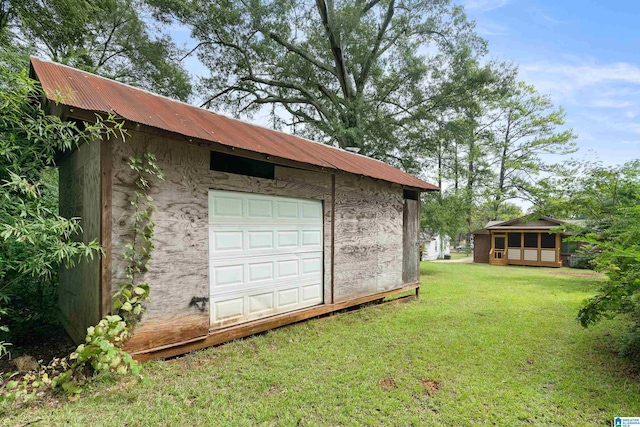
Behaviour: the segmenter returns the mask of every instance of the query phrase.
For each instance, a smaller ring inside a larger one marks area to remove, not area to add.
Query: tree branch
[[[361,92],[367,79],[372,65],[375,59],[377,59],[380,46],[394,14],[394,10],[395,0],[390,0],[382,26],[379,28],[376,40],[370,54],[365,62],[360,75],[359,81],[356,82],[357,92]]]
[[[337,39],[331,25],[332,24],[329,19],[329,12],[325,0],[316,0],[316,4],[320,15],[321,20],[329,41],[332,54],[334,58],[336,73],[335,74],[339,81],[345,99],[352,99],[352,92],[349,80],[341,45]]]
[[[272,32],[270,32],[266,35],[274,41],[284,47],[290,52],[294,53],[319,68],[330,73],[336,77],[336,70],[331,66],[320,61],[312,56],[307,52],[303,51],[301,48],[290,43],[281,38],[279,35]]]

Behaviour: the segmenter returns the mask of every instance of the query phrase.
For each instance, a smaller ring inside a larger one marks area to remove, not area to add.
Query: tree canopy
[[[64,64],[185,101],[189,99],[191,92],[190,77],[180,62],[181,56],[179,50],[169,36],[159,33],[150,24],[142,3],[137,0],[4,0],[0,9],[0,29],[5,22],[5,36],[11,36],[16,44],[39,55]]]
[[[200,81],[204,106],[227,110],[237,115],[250,114],[265,105],[276,105],[284,115],[286,124],[295,125],[307,135],[343,147],[360,147],[362,153],[402,166],[410,167],[416,143],[423,138],[415,120],[425,117],[436,108],[468,95],[468,81],[454,81],[450,78],[462,58],[472,57],[484,51],[484,42],[476,36],[462,9],[445,0],[305,1],[301,0],[244,2],[236,0],[206,3],[194,0],[147,0],[154,6],[158,16],[170,22],[177,21],[188,28],[198,43],[193,50],[212,73]],[[480,81],[487,77],[481,74],[472,77]]]

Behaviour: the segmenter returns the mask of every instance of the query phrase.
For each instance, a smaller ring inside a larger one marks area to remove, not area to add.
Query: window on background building
[[[541,248],[552,249],[556,248],[556,234],[542,233],[541,236]]]
[[[524,247],[527,248],[537,248],[538,246],[538,233],[524,233]]]
[[[515,248],[517,248],[521,247],[521,233],[508,233],[508,247]]]

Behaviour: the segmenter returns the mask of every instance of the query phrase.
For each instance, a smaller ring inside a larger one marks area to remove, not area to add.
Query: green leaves
[[[103,139],[117,136],[123,139],[122,124],[111,119],[96,118],[96,123],[74,124],[46,114],[38,101],[45,97],[36,82],[28,78],[25,72],[17,73],[6,66],[5,51],[0,49],[0,153],[0,315],[7,316],[8,292],[16,290],[15,283],[50,283],[59,268],[75,266],[82,259],[91,260],[101,255],[102,251],[97,241],[83,241],[77,237],[82,231],[79,218],[64,218],[58,214],[57,181],[50,178],[56,173],[54,167],[54,153],[72,150],[82,144],[82,149]],[[118,314],[106,316],[96,325],[88,328],[84,343],[78,346],[74,352],[62,361],[53,361],[41,370],[27,374],[22,382],[8,382],[8,399],[31,399],[42,387],[62,388],[69,396],[78,396],[90,372],[140,372],[138,365],[121,347],[130,335],[130,330],[144,312],[143,303],[151,291],[148,284],[139,282],[139,278],[146,272],[153,248],[153,200],[148,193],[155,179],[162,179],[162,174],[152,153],[145,153],[131,160],[130,166],[136,173],[136,190],[132,196],[134,209],[133,240],[125,248],[129,281],[123,283],[114,297],[114,306]],[[0,356],[9,344],[0,340]],[[7,328],[0,324],[0,330],[6,332]]]
[[[135,172],[134,185],[136,189],[131,196],[130,203],[132,210],[133,223],[131,227],[133,240],[125,244],[125,251],[123,256],[127,263],[126,268],[128,280],[119,284],[120,289],[113,297],[114,308],[122,315],[129,325],[133,325],[137,322],[144,311],[143,303],[149,295],[150,287],[147,283],[138,283],[138,278],[147,271],[154,245],[153,239],[155,223],[152,217],[155,207],[153,199],[148,193],[150,189],[151,179],[164,179],[154,154],[148,151],[129,158],[128,163],[131,170]]]
[[[204,106],[231,111],[237,115],[250,116],[265,105],[273,106],[273,127],[278,128],[293,121],[293,129],[304,136],[343,147],[360,147],[363,154],[390,162],[404,168],[417,167],[415,148],[423,142],[424,136],[413,123],[428,116],[443,104],[466,97],[468,87],[451,78],[449,71],[457,69],[454,57],[463,49],[472,56],[484,52],[484,42],[473,33],[473,24],[449,1],[410,0],[401,2],[395,0],[366,2],[246,1],[234,0],[223,3],[204,3],[185,0],[149,0],[157,15],[168,21],[175,20],[189,28],[199,43],[194,51],[202,62],[212,71],[210,76],[201,80],[200,91],[205,99]],[[451,82],[445,94],[442,86],[445,81]]]
[[[181,51],[170,38],[163,34],[138,0],[97,0],[93,1],[79,0],[8,0],[12,13],[12,30],[23,40],[28,40],[37,54],[61,63],[182,100],[187,101],[191,93],[190,79],[180,62]]]
[[[578,254],[588,260],[591,267],[606,274],[608,279],[593,297],[586,300],[577,315],[578,322],[586,327],[607,319],[622,315],[631,320],[631,326],[627,335],[627,342],[622,345],[622,351],[629,355],[640,356],[640,167],[640,161],[634,160],[620,166],[606,167],[596,163],[577,163],[568,168],[554,180],[549,180],[546,185],[562,189],[553,196],[544,199],[543,213],[570,215],[584,220],[585,227],[574,230],[574,235],[568,240],[579,242]]]
[[[66,153],[81,145],[87,146],[103,139],[123,135],[122,126],[112,118],[99,119],[94,123],[67,122],[46,113],[46,107],[40,103],[46,97],[38,83],[28,77],[26,59],[3,45],[0,49],[0,295],[19,295],[25,307],[15,306],[11,313],[5,313],[5,320],[11,321],[13,335],[30,328],[30,322],[42,323],[55,320],[55,310],[47,304],[53,305],[57,272],[60,268],[73,266],[82,259],[96,259],[102,252],[97,241],[84,241],[77,236],[82,232],[79,218],[66,218],[58,214],[58,174],[54,162],[55,153]],[[0,300],[0,310],[10,303],[6,300]],[[0,355],[4,352],[8,343],[0,344]]]

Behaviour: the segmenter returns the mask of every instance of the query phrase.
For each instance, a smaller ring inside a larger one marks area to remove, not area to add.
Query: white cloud
[[[508,33],[508,27],[505,25],[484,19],[483,18],[482,22],[478,22],[476,29],[479,34],[485,36],[499,35],[503,35]]]
[[[634,105],[634,103],[628,100],[612,99],[600,98],[602,99],[597,99],[592,102],[589,106],[593,107],[602,108],[624,108],[629,107]]]
[[[577,142],[582,151],[591,149],[596,152],[597,156],[592,153],[587,156],[592,160],[598,158],[608,164],[620,164],[631,159],[640,157],[640,65],[628,62],[609,62],[597,61],[592,58],[566,55],[534,62],[521,62],[519,78],[534,85],[540,93],[550,94],[555,104],[565,106],[567,114],[567,126],[571,126],[578,137]]]
[[[465,0],[463,3],[465,9],[473,11],[484,12],[500,8],[508,4],[510,0]]]
[[[640,85],[640,67],[630,63],[622,62],[607,64],[597,64],[590,61],[577,64],[565,63],[541,62],[521,65],[520,70],[534,81],[540,81],[542,85],[564,93],[572,92],[580,88],[606,83],[616,83]]]
[[[556,24],[565,24],[568,22],[554,18],[542,12],[540,12],[540,16],[545,20],[551,23]]]
[[[606,110],[602,112],[592,113],[585,113],[581,115],[583,125],[587,124],[590,126],[594,126],[600,132],[606,130],[618,133],[624,136],[624,140],[631,140],[637,138],[637,135],[640,135],[640,124],[636,121],[627,119],[624,115],[614,114],[608,113]]]

